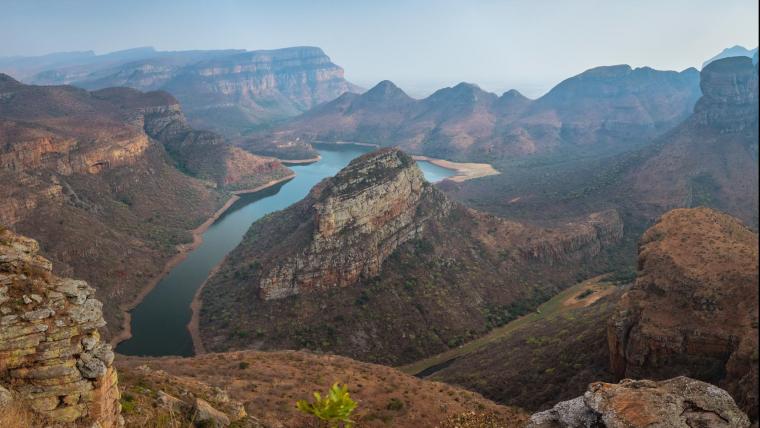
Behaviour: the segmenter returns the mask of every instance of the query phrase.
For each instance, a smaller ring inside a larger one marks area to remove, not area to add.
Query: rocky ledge
[[[111,366],[115,355],[108,344],[101,341],[98,329],[105,325],[101,302],[94,298],[94,289],[85,282],[53,275],[51,262],[37,254],[39,250],[37,242],[6,230],[0,230],[0,399],[0,414],[3,406],[18,402],[59,423],[103,427],[122,426],[116,370]]]
[[[648,380],[636,380],[626,379],[618,384],[599,382],[592,383],[584,395],[571,400],[558,403],[552,409],[534,414],[528,424],[528,428],[562,428],[623,427],[630,428],[649,427],[749,427],[750,423],[746,415],[741,412],[727,392],[713,385],[685,377],[679,377],[659,382]]]

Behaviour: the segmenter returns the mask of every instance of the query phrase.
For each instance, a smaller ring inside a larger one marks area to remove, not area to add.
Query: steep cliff
[[[588,269],[594,269],[594,259],[622,235],[622,221],[614,211],[602,212],[567,222],[553,229],[542,229],[481,214],[449,201],[439,190],[426,182],[410,157],[397,149],[383,149],[357,158],[339,174],[318,184],[305,199],[285,210],[265,217],[253,225],[240,245],[229,255],[203,289],[200,329],[205,347],[214,351],[245,347],[268,349],[303,348],[325,350],[376,362],[401,363],[445,350],[517,316],[519,307],[531,308],[561,288],[568,286],[582,269],[579,262],[589,260]]]
[[[160,273],[166,260],[177,253],[176,246],[191,241],[190,231],[215,212],[227,197],[225,190],[249,188],[286,175],[290,172],[276,161],[260,158],[230,146],[214,134],[193,130],[187,125],[175,99],[165,92],[142,93],[126,87],[90,92],[70,86],[35,86],[23,84],[0,74],[0,183],[0,224],[40,240],[43,255],[53,260],[57,274],[84,278],[97,286],[98,297],[105,303],[105,315],[109,323],[107,335],[120,328],[121,307],[133,301],[152,278]]]
[[[544,155],[559,152],[590,150],[598,152],[637,146],[667,131],[689,115],[699,95],[698,72],[692,68],[679,73],[620,65],[595,68],[563,81],[541,98],[531,101],[512,89],[500,96],[484,91],[475,85],[466,83],[442,89],[422,100],[411,99],[392,83],[385,81],[361,95],[347,94],[288,121],[271,132],[263,132],[258,137],[263,144],[271,140],[288,141],[340,140],[399,146],[413,153],[459,160],[474,160],[497,162],[527,155]],[[254,139],[248,143],[254,148],[258,142]]]
[[[294,47],[282,49],[253,51],[237,50],[202,51],[143,51],[142,55],[124,56],[117,58],[91,58],[59,67],[52,65],[27,80],[34,84],[71,84],[88,89],[100,89],[108,87],[123,86],[145,91],[166,90],[179,99],[194,127],[235,135],[261,123],[297,115],[317,105],[334,99],[346,92],[359,90],[359,88],[345,80],[342,68],[333,63],[321,49],[316,47]],[[6,65],[6,69],[13,69],[12,65]]]
[[[120,415],[119,393],[116,370],[112,367],[114,355],[109,345],[100,340],[99,329],[105,325],[101,302],[94,298],[95,290],[85,282],[53,275],[51,262],[40,256],[37,242],[0,228],[0,396],[0,413],[13,404],[5,400],[18,401],[56,422],[81,426],[114,427],[124,425]]]
[[[674,210],[666,214],[644,234],[640,242],[639,259],[639,274],[633,287],[622,299],[608,324],[607,332],[610,351],[610,365],[618,377],[642,377],[660,379],[678,375],[685,375],[716,384],[726,389],[753,420],[757,420],[758,389],[758,236],[736,219],[706,208]]]

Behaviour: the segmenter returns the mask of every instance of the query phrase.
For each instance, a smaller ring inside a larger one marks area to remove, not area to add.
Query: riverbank
[[[489,164],[483,163],[463,163],[450,161],[442,159],[431,158],[426,156],[416,155],[412,155],[413,159],[417,161],[426,161],[437,166],[455,171],[457,174],[446,179],[456,182],[462,182],[468,180],[487,176],[500,174],[501,173]]]
[[[192,242],[185,244],[177,245],[177,253],[166,262],[162,271],[142,289],[134,300],[128,304],[119,307],[124,316],[120,332],[111,339],[110,343],[114,348],[120,343],[132,337],[131,326],[131,311],[141,303],[144,299],[170,271],[186,258],[188,254],[200,246],[203,241],[203,235],[213,223],[221,217],[236,201],[240,199],[240,195],[257,192],[290,180],[295,177],[295,173],[291,173],[284,177],[270,181],[266,183],[251,189],[246,189],[229,192],[233,195],[210,217],[200,225],[191,231],[192,237]]]

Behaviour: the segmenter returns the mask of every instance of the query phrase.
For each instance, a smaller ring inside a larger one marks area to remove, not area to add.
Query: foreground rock
[[[716,384],[727,390],[751,419],[757,420],[758,395],[758,236],[736,219],[707,208],[673,210],[665,215],[640,240],[639,274],[634,286],[621,300],[608,325],[608,337],[611,367],[618,377],[642,377],[660,379],[678,375],[685,375]]]
[[[257,221],[208,282],[201,295],[200,332],[206,349],[217,351],[254,347],[261,349],[310,349],[336,353],[374,362],[401,364],[456,346],[529,311],[558,290],[573,283],[583,269],[593,270],[596,256],[615,244],[622,233],[622,221],[615,211],[603,211],[569,221],[548,230],[479,213],[449,200],[436,188],[425,180],[412,158],[397,149],[381,149],[357,158],[335,176],[315,186],[305,199],[284,210]]]
[[[52,264],[38,255],[39,247],[35,241],[0,229],[0,368],[0,414],[16,400],[55,421],[80,425],[97,424],[102,428],[122,425],[116,372],[112,365],[114,355],[109,345],[101,341],[98,329],[106,325],[101,312],[102,304],[92,296],[95,290],[83,281],[57,277],[51,274]]]
[[[716,386],[684,377],[679,377],[659,382],[647,380],[624,380],[618,384],[613,384],[600,382],[591,384],[584,395],[571,400],[559,403],[549,410],[535,414],[530,418],[529,428],[578,428],[601,427],[623,428],[666,427],[724,427],[741,428],[750,426],[747,416],[738,408],[729,394]]]

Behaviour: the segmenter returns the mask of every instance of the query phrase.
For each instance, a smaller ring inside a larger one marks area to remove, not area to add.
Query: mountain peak
[[[743,56],[737,56],[720,59],[712,62],[702,69],[700,86],[703,94],[695,107],[694,111],[700,124],[705,125],[718,125],[725,131],[741,131],[748,127],[757,127],[758,83],[758,72],[751,58]]]
[[[405,103],[415,101],[402,90],[392,82],[388,80],[383,80],[368,91],[361,95],[362,100],[374,103],[384,103],[390,101],[400,102]]]

